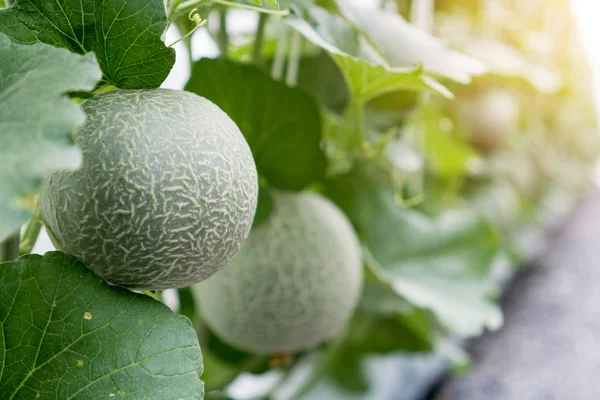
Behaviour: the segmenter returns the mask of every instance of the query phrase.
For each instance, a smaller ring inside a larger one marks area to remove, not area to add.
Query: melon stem
[[[34,214],[30,219],[26,226],[20,241],[19,250],[19,254],[22,255],[27,254],[31,252],[36,242],[42,227],[42,220],[41,211],[39,203],[39,200],[36,200],[35,210]]]
[[[285,56],[287,52],[288,40],[288,27],[283,23],[280,28],[279,36],[276,47],[271,72],[271,77],[275,80],[282,80],[285,64]]]
[[[256,65],[261,66],[262,62],[261,53],[263,45],[266,23],[268,18],[268,14],[260,13],[256,32],[256,36],[252,51],[252,62]]]
[[[217,35],[217,42],[220,54],[222,57],[226,57],[228,52],[229,39],[227,29],[227,9],[223,8],[219,12],[219,29]]]
[[[300,55],[302,48],[302,37],[299,31],[294,31],[292,35],[291,40],[288,62],[286,80],[286,84],[291,87],[295,87],[297,83],[299,69],[299,65]]]

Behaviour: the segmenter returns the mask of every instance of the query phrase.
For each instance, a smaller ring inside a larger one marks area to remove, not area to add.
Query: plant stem
[[[20,235],[18,232],[8,237],[5,241],[0,244],[0,261],[11,261],[19,257],[19,249]]]
[[[213,3],[216,3],[227,6],[252,10],[257,11],[263,13],[275,15],[288,15],[290,10],[278,10],[268,9],[240,3],[224,0],[213,0]]]
[[[181,0],[171,0],[168,5],[167,13],[167,17],[170,22],[172,19],[172,17],[175,12],[175,11],[181,2]]]
[[[363,103],[352,98],[347,110],[347,118],[351,121],[355,128],[353,137],[351,141],[352,147],[356,149],[361,148],[363,144],[364,132],[364,107]]]
[[[171,21],[176,17],[183,13],[192,8],[200,5],[207,2],[209,0],[186,0],[188,1],[175,0],[171,5],[169,12],[169,16],[168,16]]]
[[[206,20],[201,21],[203,22],[198,23],[195,27],[175,41],[166,46],[170,48],[181,41],[185,41],[183,42],[186,43],[188,50],[190,54],[191,56],[191,51],[189,51],[190,48],[191,50],[191,35],[197,30],[202,27],[206,25],[208,21]]]
[[[229,7],[245,9],[256,11],[267,14],[284,16],[289,14],[289,10],[278,10],[265,8],[226,0],[212,0],[212,3],[219,4]],[[188,0],[183,2],[179,1],[174,2],[170,8],[169,15],[169,19],[173,21],[173,16],[176,16],[185,11],[193,7],[200,5],[209,1],[210,0]]]
[[[62,247],[56,238],[54,234],[47,224],[43,225],[45,226],[46,234],[47,234],[56,250],[61,251],[62,251]]]
[[[259,16],[258,24],[257,28],[255,41],[253,46],[252,55],[252,62],[256,65],[261,65],[262,63],[261,53],[264,39],[265,28],[268,17],[268,14],[261,13]]]
[[[227,31],[227,11],[224,7],[223,9],[219,10],[219,29],[217,35],[217,43],[221,57],[226,57],[228,52],[229,39]]]
[[[5,3],[5,7],[7,8],[11,6],[12,2],[11,0],[5,0],[4,3]]]
[[[285,55],[287,51],[288,34],[288,30],[287,25],[283,24],[280,30],[280,35],[278,39],[273,62],[271,73],[272,78],[275,80],[281,80],[283,76],[284,67],[285,61]]]
[[[429,33],[433,31],[435,12],[434,0],[419,0],[411,4],[411,22],[424,31]],[[408,184],[408,188],[411,198],[407,199],[403,199],[404,206],[413,206],[421,202],[424,198],[425,174],[425,169],[423,166],[416,172],[412,172]],[[426,133],[422,126],[418,126],[416,131],[412,131],[411,136],[411,142],[414,148],[421,157],[425,158],[426,154]],[[426,107],[430,100],[430,93],[421,93],[418,99],[418,103],[420,108]]]
[[[426,32],[431,32],[433,23],[434,15],[434,0],[416,0],[411,3],[411,14],[410,19],[411,23],[418,27]]]
[[[21,238],[19,250],[20,255],[27,254],[31,252],[36,242],[40,232],[42,225],[42,220],[41,211],[38,199],[36,202],[34,215],[32,216],[27,224],[25,229]]]
[[[299,31],[294,31],[292,35],[290,48],[288,60],[288,64],[287,71],[286,82],[288,86],[293,87],[297,85],[300,55],[302,48],[302,37]]]

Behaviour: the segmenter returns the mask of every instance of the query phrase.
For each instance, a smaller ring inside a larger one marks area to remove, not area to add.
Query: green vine
[[[259,17],[256,34],[256,36],[252,51],[252,62],[256,65],[262,65],[261,53],[264,40],[265,29],[268,18],[268,14],[261,13]]]
[[[179,42],[186,39],[192,35],[196,31],[200,28],[206,25],[208,21],[202,18],[198,12],[197,8],[193,8],[188,14],[188,19],[196,24],[194,28],[184,35],[166,47],[172,47]]]
[[[217,35],[217,43],[221,57],[226,57],[228,52],[229,40],[227,29],[227,9],[223,8],[218,11],[219,15],[219,29]]]
[[[302,48],[302,36],[299,31],[294,31],[292,35],[288,59],[287,73],[286,78],[286,84],[291,87],[297,86],[297,81],[299,68],[299,64],[300,56]]]
[[[244,4],[234,2],[225,0],[213,0],[214,3],[236,8],[248,9],[268,14],[284,16],[289,14],[289,10],[276,10],[268,9],[260,7]]]
[[[282,25],[280,29],[279,37],[277,41],[277,45],[275,51],[274,58],[271,71],[271,77],[275,80],[281,80],[283,76],[284,69],[285,63],[285,56],[287,51],[288,39],[288,28],[286,25]]]
[[[246,9],[256,11],[267,14],[284,16],[289,14],[289,10],[275,10],[231,1],[223,0],[214,0],[210,1],[206,0],[189,0],[181,2],[175,1],[169,9],[170,16],[175,16],[186,12],[188,9],[196,7],[205,3],[219,4],[228,7]]]
[[[34,215],[30,219],[26,226],[20,241],[19,254],[22,255],[27,254],[31,252],[36,242],[42,227],[42,220],[41,211],[38,199],[36,203]]]
[[[353,97],[347,107],[346,112],[346,116],[350,122],[351,121],[354,128],[353,135],[350,141],[351,147],[355,149],[364,149],[363,143],[364,139],[364,104],[360,101]]]

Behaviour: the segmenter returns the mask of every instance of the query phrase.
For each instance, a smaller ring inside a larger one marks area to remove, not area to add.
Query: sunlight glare
[[[598,99],[600,95],[600,41],[597,40],[600,36],[600,26],[598,23],[598,16],[600,16],[600,1],[596,0],[571,0],[571,5],[575,19],[576,19],[584,49],[588,58],[592,75],[597,110],[600,112],[600,103]]]

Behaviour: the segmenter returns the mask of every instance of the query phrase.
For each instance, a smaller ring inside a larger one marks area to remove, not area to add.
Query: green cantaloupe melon
[[[245,245],[232,262],[209,279],[192,287],[204,321],[222,340],[240,349],[259,354],[279,354],[311,349],[340,332],[350,317],[358,301],[362,287],[363,273],[359,242],[348,219],[333,203],[318,194],[273,192],[273,211],[267,221],[252,230]]]
[[[503,147],[507,141],[519,133],[519,123],[520,105],[516,96],[507,90],[499,89],[494,89],[471,97],[458,98],[455,104],[460,121],[466,130],[468,138],[473,146],[486,153],[492,152]]]
[[[55,171],[46,178],[41,194],[41,210],[46,223],[64,251],[75,256],[109,283],[139,290],[157,290],[187,286],[205,279],[229,262],[242,246],[249,233],[256,208],[258,189],[256,168],[249,147],[237,126],[221,109],[206,99],[188,92],[157,89],[153,90],[118,90],[98,95],[81,104],[87,116],[84,126],[75,133],[75,140],[83,154],[83,167],[76,171]]]

